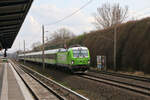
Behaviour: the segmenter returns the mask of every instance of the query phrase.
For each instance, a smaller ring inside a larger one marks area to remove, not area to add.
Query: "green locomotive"
[[[68,49],[60,48],[61,49],[46,50],[44,54],[44,60],[46,64],[56,65],[60,67],[65,69],[69,69],[74,72],[79,71],[85,71],[89,69],[90,60],[90,56],[88,48],[84,47],[72,47]],[[24,54],[20,54],[19,57],[19,59],[29,61],[35,62],[42,63],[42,51],[38,52],[27,53],[26,52],[25,57],[24,59]]]

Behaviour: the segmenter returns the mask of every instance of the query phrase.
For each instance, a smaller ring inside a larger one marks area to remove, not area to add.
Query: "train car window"
[[[51,59],[55,59],[56,58],[56,54],[48,54],[47,56],[46,54],[46,58]]]
[[[59,49],[59,52],[67,52],[67,49],[61,48],[63,49]]]

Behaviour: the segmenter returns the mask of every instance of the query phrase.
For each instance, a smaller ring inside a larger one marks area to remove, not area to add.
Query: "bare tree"
[[[61,28],[59,29],[54,32],[53,33],[51,37],[51,39],[48,44],[49,45],[61,45],[65,47],[67,47],[66,44],[67,41],[72,38],[75,37],[74,33],[72,32],[68,29],[64,28]]]
[[[65,28],[62,28],[58,30],[53,33],[52,38],[53,36],[53,41],[57,41],[55,42],[60,41],[65,41],[65,40],[73,38],[75,36],[74,33],[69,30]]]
[[[41,50],[41,42],[39,41],[32,44],[33,51]]]
[[[125,8],[122,8],[119,4],[115,4],[111,5],[108,3],[107,4],[103,4],[102,6],[103,7],[97,8],[97,13],[94,14],[95,20],[95,22],[93,23],[97,29],[101,29],[111,27],[109,26],[114,26],[114,25],[122,23],[127,17],[128,9],[127,5]]]
[[[67,40],[71,39],[71,38],[75,37],[74,33],[69,30],[65,28],[60,28],[62,29],[59,29],[53,32],[51,36],[47,37],[46,38],[45,48],[47,49],[52,47],[55,46],[62,45],[60,46],[65,46]],[[41,42],[36,42],[32,44],[32,48],[34,48],[31,50],[35,51],[37,51],[41,50],[42,46]]]

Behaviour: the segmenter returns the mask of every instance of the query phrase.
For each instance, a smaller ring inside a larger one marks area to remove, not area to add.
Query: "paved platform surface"
[[[14,69],[10,63],[0,63],[0,100],[33,100],[32,96],[23,82]]]

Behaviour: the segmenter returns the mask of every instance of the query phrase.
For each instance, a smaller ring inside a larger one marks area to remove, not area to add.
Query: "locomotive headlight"
[[[74,64],[74,61],[70,62],[73,64]]]

